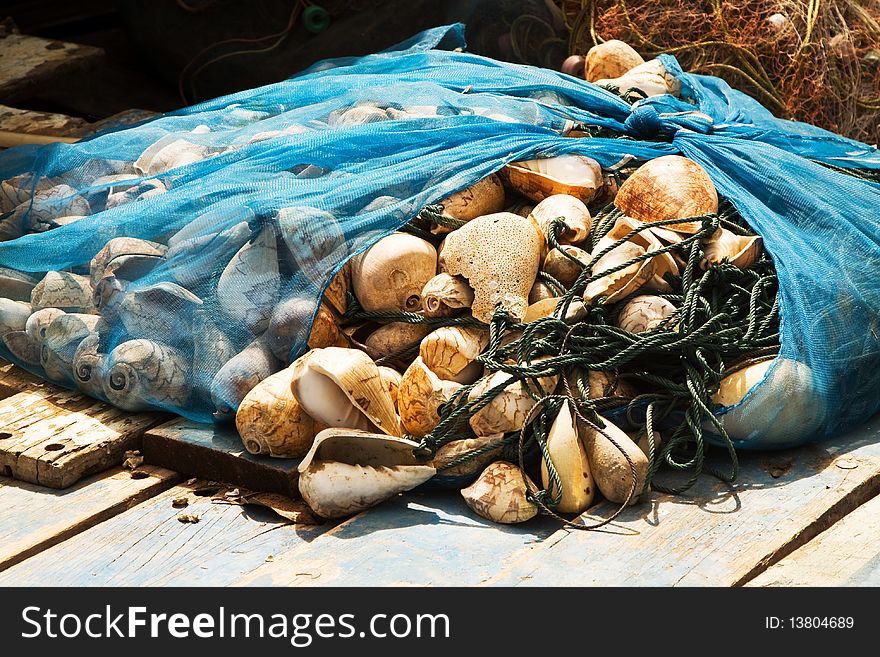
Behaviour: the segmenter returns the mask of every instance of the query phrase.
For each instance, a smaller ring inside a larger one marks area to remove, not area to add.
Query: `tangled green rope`
[[[594,525],[565,522],[580,529],[591,529],[611,521],[632,499],[649,489],[676,494],[689,489],[705,472],[729,482],[737,477],[737,457],[732,442],[713,413],[716,407],[710,400],[724,376],[748,364],[775,356],[779,346],[776,272],[766,255],[745,270],[724,262],[701,270],[702,244],[722,226],[739,234],[752,234],[729,205],[716,214],[641,224],[606,248],[594,252],[599,241],[623,214],[611,204],[595,214],[585,248],[594,253],[589,263],[581,262],[560,248],[558,237],[565,225],[560,217],[549,226],[548,245],[581,266],[580,276],[568,287],[546,274],[539,278],[560,296],[553,314],[526,324],[514,320],[504,307],[497,308],[488,326],[468,316],[428,318],[416,313],[365,313],[352,298],[346,319],[396,321],[443,326],[457,325],[489,328],[488,346],[477,359],[485,368],[485,378],[459,388],[440,410],[440,422],[421,440],[417,454],[431,459],[444,444],[472,436],[468,421],[506,389],[520,383],[535,403],[522,430],[492,441],[443,464],[441,472],[501,448],[503,457],[523,465],[535,455],[543,460],[547,473],[547,487],[528,495],[543,512],[554,515],[564,490],[546,446],[548,431],[563,402],[569,404],[581,422],[606,436],[628,461],[633,474],[630,493],[616,513]],[[562,319],[592,281],[666,253],[675,253],[685,264],[679,276],[667,275],[668,292],[655,293],[675,305],[677,311],[653,330],[635,334],[613,325],[618,311],[640,291],[607,305],[603,297],[586,304],[586,319],[570,324]],[[607,270],[592,272],[602,256],[644,231],[673,224],[699,221],[701,229],[678,242],[647,252]],[[630,427],[647,436],[648,475],[642,490],[636,490],[636,472],[632,460],[604,429],[608,412],[622,413]],[[589,371],[605,372],[650,391],[635,397],[589,398]],[[710,426],[727,450],[731,466],[723,473],[705,465],[705,427]],[[662,467],[687,475],[685,483],[673,487],[656,479]],[[509,376],[473,398],[472,391],[497,371]],[[565,393],[547,394],[542,383],[561,379]],[[429,207],[420,218],[435,222],[443,209]],[[658,426],[664,429],[668,438],[658,447],[653,434]]]

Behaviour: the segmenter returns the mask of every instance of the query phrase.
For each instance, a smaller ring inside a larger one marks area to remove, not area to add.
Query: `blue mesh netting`
[[[463,45],[463,28],[458,25],[430,30],[388,52],[321,63],[283,82],[217,99],[162,116],[138,126],[100,134],[79,143],[17,148],[0,154],[0,211],[0,267],[21,272],[67,271],[88,277],[90,260],[114,237],[136,237],[168,246],[150,267],[102,283],[97,352],[102,355],[86,391],[126,408],[164,408],[203,422],[233,411],[249,373],[216,380],[219,367],[241,352],[248,368],[272,372],[304,350],[310,324],[324,287],[347,259],[411,219],[422,207],[468,186],[513,161],[571,153],[588,155],[604,166],[680,153],[702,164],[718,189],[762,237],[779,275],[782,352],[762,384],[742,404],[756,421],[748,446],[782,445],[834,435],[872,415],[880,404],[880,288],[873,279],[880,253],[880,185],[821,166],[880,170],[878,150],[808,125],[776,119],[755,101],[713,77],[685,74],[671,56],[661,60],[682,82],[681,98],[657,96],[632,105],[596,85],[548,70],[503,63],[450,49]],[[266,324],[265,308],[289,302],[303,320],[287,345],[273,354],[258,339]],[[65,385],[75,382],[61,367],[43,369],[35,353],[0,345],[0,355]],[[631,137],[570,139],[559,133],[574,121]],[[217,292],[221,274],[237,253],[247,274]],[[139,358],[140,382],[123,376],[125,363]],[[166,154],[173,153],[178,166],[168,169]]]

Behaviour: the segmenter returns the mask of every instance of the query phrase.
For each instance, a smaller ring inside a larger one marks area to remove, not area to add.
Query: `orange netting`
[[[570,33],[569,53],[582,55],[594,44],[614,38],[626,41],[647,58],[662,53],[674,54],[688,71],[721,76],[733,86],[754,96],[778,116],[804,121],[873,145],[880,141],[880,0],[745,0],[740,2],[673,0],[554,0],[562,11]]]

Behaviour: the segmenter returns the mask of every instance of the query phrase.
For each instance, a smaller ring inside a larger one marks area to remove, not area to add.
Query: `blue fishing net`
[[[721,410],[734,422],[754,421],[738,444],[757,447],[780,446],[832,436],[868,418],[880,406],[880,286],[873,281],[880,259],[880,184],[840,170],[880,172],[878,149],[802,124],[777,119],[754,100],[715,78],[684,73],[672,56],[660,60],[683,83],[680,97],[656,96],[631,104],[603,88],[553,71],[499,62],[454,49],[464,47],[462,25],[432,29],[385,53],[324,62],[283,82],[223,97],[76,143],[13,149],[0,154],[0,295],[13,300],[46,276],[42,303],[76,316],[64,330],[50,331],[52,317],[6,330],[0,356],[52,380],[130,409],[163,408],[202,422],[230,416],[249,388],[303,353],[322,292],[347,259],[412,219],[421,209],[488,176],[510,162],[568,154],[588,155],[607,168],[679,153],[703,165],[718,190],[761,237],[778,273],[782,350],[763,380],[737,408]],[[113,263],[112,274],[96,277],[92,259],[114,238],[137,238],[155,243],[155,251]],[[275,310],[284,304],[293,320],[284,338],[268,342],[263,335]],[[603,136],[573,139],[561,135],[574,124],[589,126]],[[92,306],[69,290],[88,287]]]

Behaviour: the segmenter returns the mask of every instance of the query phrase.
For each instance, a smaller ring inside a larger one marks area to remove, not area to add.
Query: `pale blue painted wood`
[[[54,490],[0,476],[0,570],[84,530],[172,486],[179,478],[178,474],[162,468],[146,466],[141,469],[146,477],[133,479],[130,471],[117,468],[82,481],[65,490]]]
[[[387,503],[340,525],[309,546],[300,546],[241,579],[239,585],[538,585],[549,586],[624,585],[629,586],[734,585],[797,541],[806,541],[834,520],[856,507],[865,497],[880,488],[880,435],[875,424],[826,444],[786,452],[743,454],[739,482],[731,487],[707,476],[689,493],[678,498],[654,493],[648,502],[628,509],[612,526],[591,533],[569,530],[544,517],[514,528],[494,525],[473,515],[457,494],[409,495]],[[600,516],[612,512],[610,504],[596,507]]]
[[[264,563],[266,559],[314,539],[330,526],[295,526],[283,523],[279,517],[265,509],[213,503],[209,497],[199,497],[191,493],[196,484],[183,484],[175,487],[56,546],[13,566],[0,574],[0,586],[224,586]],[[182,513],[199,515],[200,522],[193,524],[179,522],[178,516]],[[186,495],[191,503],[184,509],[172,508],[172,500]]]
[[[683,498],[654,495],[648,508],[631,508],[616,525],[629,534],[571,532],[508,566],[489,582],[494,585],[569,586],[728,586],[742,584],[792,549],[808,541],[880,490],[880,422],[877,417],[865,427],[830,442],[778,453],[743,454],[739,479],[732,487],[707,477]]]
[[[469,510],[458,492],[408,494],[387,502],[340,525],[311,544],[299,547],[245,577],[237,584],[252,585],[334,585],[358,586],[413,585],[434,586],[457,585],[469,586],[480,584],[496,574],[513,554],[521,554],[535,548],[558,529],[558,524],[546,518],[539,518],[525,525],[513,526],[497,525],[478,517]]]

